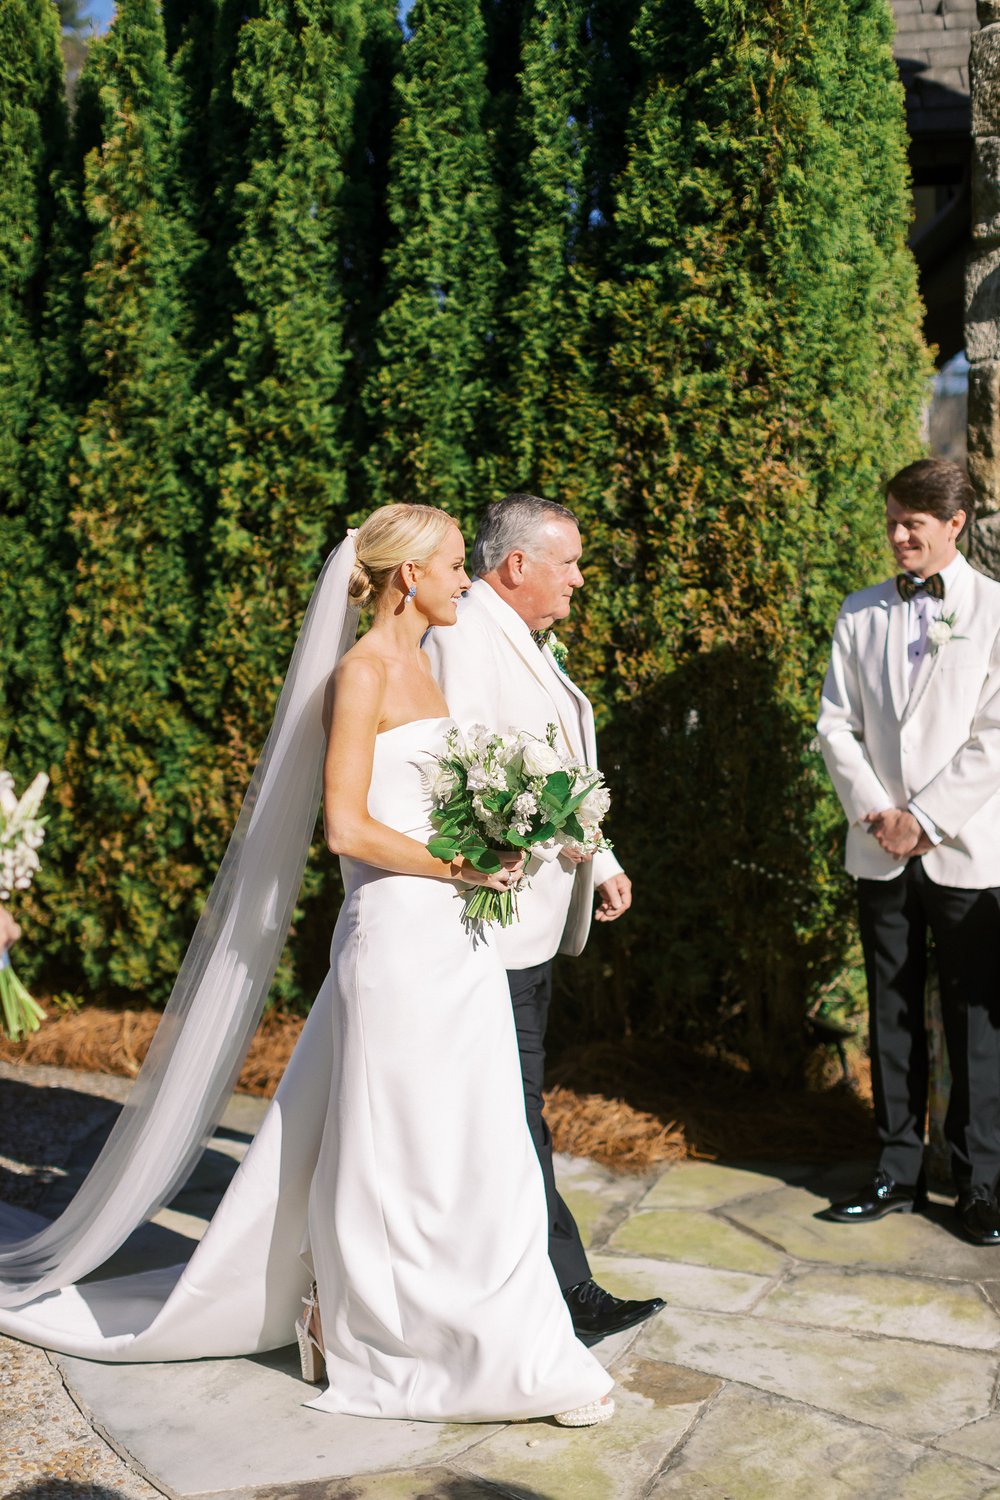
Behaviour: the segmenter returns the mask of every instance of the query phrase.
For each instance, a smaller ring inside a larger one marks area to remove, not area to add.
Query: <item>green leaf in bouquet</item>
[[[599,784],[599,778],[596,778],[581,791],[573,796],[565,806],[563,810],[565,814],[573,814],[582,804],[591,791]]]
[[[584,830],[575,815],[570,814],[562,826],[564,832],[568,833],[570,837],[582,843],[586,841],[586,835]]]
[[[484,873],[494,873],[501,868],[501,862],[495,850],[479,845],[466,846],[463,852],[466,858],[477,869]]]
[[[559,806],[569,797],[571,790],[571,783],[568,773],[561,771],[550,774],[547,778],[546,784],[541,794],[541,800],[547,806]]]
[[[546,842],[555,836],[556,831],[556,825],[551,821],[547,821],[534,830],[528,835],[525,846],[528,847],[533,844]]]
[[[460,852],[459,842],[454,837],[439,836],[430,840],[426,847],[433,857],[448,862],[452,862]]]

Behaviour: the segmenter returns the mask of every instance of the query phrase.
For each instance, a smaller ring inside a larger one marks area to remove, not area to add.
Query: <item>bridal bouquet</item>
[[[37,815],[49,783],[45,774],[38,774],[19,800],[15,794],[13,777],[7,771],[0,771],[0,901],[8,901],[14,891],[26,890],[31,884],[40,862],[37,852],[45,837],[44,820]],[[38,1028],[45,1014],[14,973],[5,949],[0,955],[0,1027],[15,1043]]]
[[[463,856],[477,869],[491,874],[501,867],[496,850],[526,850],[539,845],[556,845],[586,856],[607,845],[600,828],[610,805],[610,796],[600,774],[555,749],[556,726],[550,723],[544,741],[524,732],[500,734],[474,724],[465,738],[456,727],[448,732],[446,748],[429,780],[434,809],[431,819],[439,833],[426,845],[433,856],[450,862]],[[517,918],[515,893],[478,887],[466,895],[465,919],[508,926]]]

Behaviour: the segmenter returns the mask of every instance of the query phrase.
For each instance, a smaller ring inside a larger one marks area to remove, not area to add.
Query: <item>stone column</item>
[[[968,471],[977,493],[977,520],[969,546],[970,557],[982,571],[1000,579],[1000,0],[976,0],[980,31],[972,37],[970,62],[972,181],[971,242],[965,288],[965,347],[970,366],[968,400]],[[935,976],[928,985],[927,1022],[930,1056],[930,1077],[927,1169],[931,1187],[947,1192],[950,1181],[950,1161],[942,1129],[951,1082],[941,1020],[939,987]]]
[[[969,362],[968,469],[977,492],[979,517],[969,551],[978,567],[995,577],[1000,577],[1000,0],[976,0],[981,30],[972,39],[970,66],[972,153],[972,207],[971,246],[966,281],[965,314],[965,346]]]

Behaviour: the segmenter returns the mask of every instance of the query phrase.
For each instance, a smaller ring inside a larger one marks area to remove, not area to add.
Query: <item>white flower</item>
[[[578,819],[583,825],[599,826],[609,810],[611,801],[610,793],[604,785],[599,783],[587,795],[577,812]]]
[[[546,776],[562,769],[562,759],[556,750],[543,741],[528,738],[524,743],[522,753],[522,761],[525,773],[529,776]]]
[[[954,638],[954,623],[952,618],[942,617],[933,621],[928,625],[927,638],[929,643],[935,652],[948,644]]]
[[[434,802],[440,805],[446,804],[457,787],[459,778],[451,766],[436,761],[432,766],[423,767],[423,775],[429,791]]]
[[[0,812],[6,820],[13,818],[17,811],[18,805],[18,800],[14,791],[14,780],[12,775],[5,771],[0,771]]]
[[[18,821],[26,823],[36,817],[41,804],[49,785],[49,777],[43,773],[39,773],[35,777],[21,798],[17,806],[17,813]]]

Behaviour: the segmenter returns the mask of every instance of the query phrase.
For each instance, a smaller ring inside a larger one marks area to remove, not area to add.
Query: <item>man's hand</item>
[[[593,917],[598,921],[609,922],[615,920],[626,912],[631,904],[631,892],[632,888],[630,879],[622,872],[611,877],[596,888],[599,901]]]
[[[565,846],[559,850],[559,857],[566,860],[570,865],[579,865],[585,863],[589,863],[593,857],[592,853],[583,853]]]
[[[909,810],[904,808],[893,808],[867,814],[862,821],[868,824],[880,846],[888,853],[899,859],[907,858],[917,853],[924,853],[932,846],[917,820]],[[925,848],[918,848],[924,842]]]
[[[2,906],[0,906],[0,954],[21,937],[21,928],[10,913]]]

